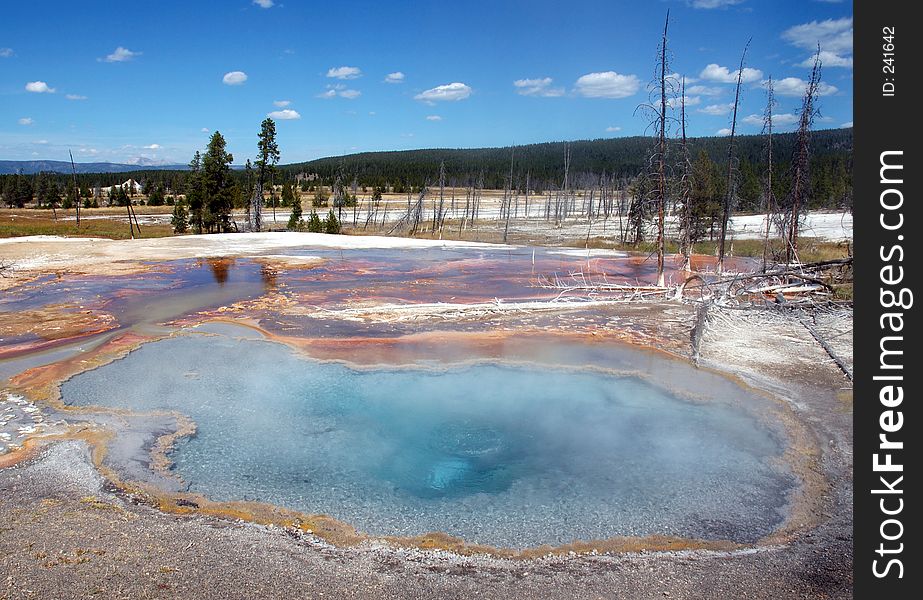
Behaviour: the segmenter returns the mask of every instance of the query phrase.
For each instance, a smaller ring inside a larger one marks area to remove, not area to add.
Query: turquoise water
[[[280,344],[220,335],[184,335],[143,346],[123,360],[77,376],[62,386],[65,402],[142,410],[175,409],[191,416],[199,426],[196,435],[180,442],[172,455],[176,473],[195,491],[217,500],[256,500],[335,517],[375,535],[411,535],[441,530],[473,542],[516,548],[625,535],[666,534],[753,542],[780,524],[791,477],[772,465],[782,452],[779,442],[751,416],[725,403],[692,403],[642,379],[553,369],[481,365],[445,370],[354,370],[343,365],[306,360]]]

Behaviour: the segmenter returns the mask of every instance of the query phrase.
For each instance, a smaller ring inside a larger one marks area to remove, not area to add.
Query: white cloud
[[[300,119],[301,115],[296,111],[292,109],[282,109],[284,110],[273,111],[266,115],[270,118],[280,120],[293,120]]]
[[[384,80],[386,83],[393,84],[403,83],[405,78],[405,73],[398,71],[390,73],[386,76]]]
[[[700,74],[701,79],[722,83],[736,83],[738,78],[738,71],[731,72],[727,67],[720,66],[712,62],[704,68]],[[741,77],[741,83],[750,83],[759,81],[763,74],[761,70],[746,67],[742,70]]]
[[[609,133],[613,133],[618,132],[622,130],[622,128],[618,126],[608,126],[610,127],[606,127],[605,131]]]
[[[8,58],[14,56],[14,52],[12,48],[4,47],[0,49],[0,58]]]
[[[142,54],[141,52],[135,52],[123,47],[119,46],[111,53],[105,57],[97,60],[103,62],[107,62],[111,63],[116,62],[124,62],[132,60],[133,58]]]
[[[796,77],[787,77],[773,82],[774,93],[782,96],[801,97],[805,94],[808,82]],[[818,86],[818,96],[826,96],[834,94],[839,91],[836,87],[821,81]],[[767,81],[760,83],[764,88],[768,85]]]
[[[353,89],[344,89],[337,92],[339,96],[351,100],[356,98],[361,95],[361,91]]]
[[[844,17],[837,19],[828,19],[821,21],[814,21],[794,26],[782,33],[782,38],[796,47],[812,52],[799,66],[812,67],[814,62],[814,54],[819,44],[821,51],[820,57],[824,66],[832,67],[853,68],[853,17]]]
[[[277,101],[273,101],[273,103],[276,107],[283,108],[287,107],[291,104],[291,100],[275,100]]]
[[[208,133],[210,132],[209,128],[203,127],[199,130],[203,133]]]
[[[843,128],[852,128],[853,126],[853,121],[848,121],[841,124],[842,129]]]
[[[829,19],[822,21],[816,21],[794,26],[782,33],[782,38],[797,47],[811,51],[815,50],[819,43],[822,49],[838,54],[852,54],[853,48],[853,17],[844,17],[839,19]]]
[[[638,92],[641,86],[640,80],[634,75],[623,75],[612,71],[591,73],[582,76],[576,81],[575,88],[576,92],[582,96],[593,98],[623,98],[631,96]]]
[[[836,67],[853,68],[853,56],[841,56],[835,53],[824,50],[821,50],[819,57],[823,67]],[[815,56],[813,55],[808,57],[797,66],[812,68],[815,61]]]
[[[472,88],[463,83],[458,82],[454,82],[449,84],[440,85],[417,94],[414,98],[425,102],[446,101],[459,101],[468,98],[472,92]]]
[[[25,86],[26,91],[34,93],[54,93],[55,89],[48,86],[47,82],[41,81],[35,81],[31,82],[28,82]]]
[[[337,90],[331,88],[317,95],[317,97],[327,99],[335,98],[337,94]]]
[[[358,67],[342,66],[340,67],[330,68],[326,75],[329,78],[334,78],[344,80],[349,80],[357,78],[362,75],[361,71]]]
[[[702,9],[709,9],[724,8],[742,3],[744,0],[691,0],[690,3],[693,8]]]
[[[799,120],[798,116],[791,113],[782,113],[780,114],[773,114],[773,125],[782,127],[792,125],[798,122]],[[756,114],[752,114],[742,119],[745,124],[762,126],[764,123],[764,115]]]
[[[18,124],[21,125],[25,126],[32,125],[34,122],[32,118],[30,117],[24,117],[17,120]]]
[[[528,79],[522,79],[514,81],[513,84],[517,89],[518,94],[526,96],[555,97],[559,97],[564,95],[565,91],[563,87],[552,87],[553,80],[549,77],[544,78]]]
[[[225,74],[222,80],[224,84],[229,85],[240,85],[247,81],[248,76],[245,72],[241,71],[232,71]]]
[[[162,148],[162,146],[158,144],[155,143],[148,145],[142,147],[145,149],[157,150]]]
[[[685,96],[684,101],[686,107],[695,106],[699,105],[701,102],[701,98],[697,96]],[[679,97],[676,97],[668,99],[667,103],[670,108],[677,108],[681,107],[682,103],[682,99]],[[659,107],[659,100],[657,104]]]
[[[41,145],[45,145],[49,144],[49,141],[45,139],[41,139],[33,142],[34,144]]]
[[[715,135],[718,136],[727,136],[731,134],[731,130],[728,128],[722,128],[717,131]]]
[[[714,116],[721,116],[729,114],[733,108],[733,103],[724,103],[720,104],[714,104],[703,107],[696,112]]]
[[[253,0],[253,4],[257,5],[264,9],[269,9],[275,5],[273,0]]]
[[[424,118],[429,121],[442,121],[443,119],[441,116],[437,115],[429,115]]]
[[[724,93],[724,88],[713,86],[695,85],[686,90],[688,94],[704,96],[717,96]]]
[[[87,96],[75,94],[66,94],[65,98],[68,100],[74,101],[78,101],[87,100]]]

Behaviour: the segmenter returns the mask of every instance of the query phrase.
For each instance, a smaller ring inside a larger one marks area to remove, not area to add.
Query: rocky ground
[[[744,550],[659,552],[549,556],[530,560],[512,560],[388,546],[376,541],[340,548],[298,531],[200,515],[169,515],[110,485],[95,468],[90,446],[79,439],[47,440],[24,460],[0,469],[0,599],[39,598],[573,598],[848,598],[852,596],[852,401],[850,381],[812,337],[799,316],[778,312],[746,312],[717,309],[710,315],[701,346],[700,366],[727,372],[779,398],[801,430],[803,444],[791,451],[815,454],[804,491],[813,497],[793,532]],[[27,436],[18,429],[54,425],[37,421],[43,413],[28,401],[5,396],[0,407],[0,421],[14,434],[1,442],[19,447]],[[851,313],[845,311],[822,314],[812,322],[843,360],[850,364]],[[644,321],[653,339],[661,338],[675,354],[689,345],[689,330],[655,311],[661,317]],[[91,252],[85,264],[102,265],[110,257],[108,248]],[[638,321],[639,306],[662,306],[654,303],[617,309],[626,320]],[[663,310],[676,312],[685,305],[665,303]],[[183,249],[194,255],[199,248]]]

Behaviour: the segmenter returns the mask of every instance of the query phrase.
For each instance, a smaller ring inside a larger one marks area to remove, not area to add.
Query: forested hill
[[[325,181],[331,181],[339,175],[346,180],[356,178],[361,185],[394,185],[400,182],[414,186],[437,182],[440,165],[444,161],[447,180],[460,184],[475,183],[483,174],[483,186],[490,188],[502,188],[510,172],[512,155],[514,172],[517,179],[523,179],[527,170],[533,183],[547,186],[563,180],[565,148],[570,152],[570,173],[576,177],[586,174],[605,174],[620,178],[633,178],[645,169],[652,146],[652,138],[641,136],[564,142],[553,142],[511,147],[464,149],[428,149],[361,153],[286,165],[280,167],[286,174],[315,173]],[[821,163],[838,162],[851,166],[853,143],[852,128],[813,131],[811,150],[813,158]],[[755,171],[762,171],[760,164],[766,162],[766,137],[758,135],[736,137],[736,154],[742,163],[747,163]],[[726,163],[729,138],[723,137],[689,138],[689,154],[694,159],[702,149],[719,165]],[[774,162],[780,166],[786,165],[792,156],[795,139],[793,132],[773,136]],[[674,154],[680,144],[673,141]]]

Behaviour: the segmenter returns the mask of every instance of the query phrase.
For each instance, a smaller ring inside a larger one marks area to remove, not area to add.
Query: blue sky
[[[791,129],[815,44],[821,42],[824,62],[818,128],[852,126],[852,3],[833,0],[772,1],[768,0],[548,1],[389,2],[273,0],[34,2],[5,3],[0,30],[0,160],[66,159],[69,147],[78,162],[151,160],[185,164],[215,129],[223,133],[237,164],[254,155],[260,120],[274,114],[283,163],[360,151],[439,147],[477,147],[644,134],[645,120],[635,109],[646,101],[665,13],[670,10],[671,71],[687,77],[689,135],[719,135],[729,126],[734,76],[742,48],[751,36],[739,123],[741,133],[758,133],[766,97],[761,83],[771,75],[779,84],[776,92],[780,127]]]

